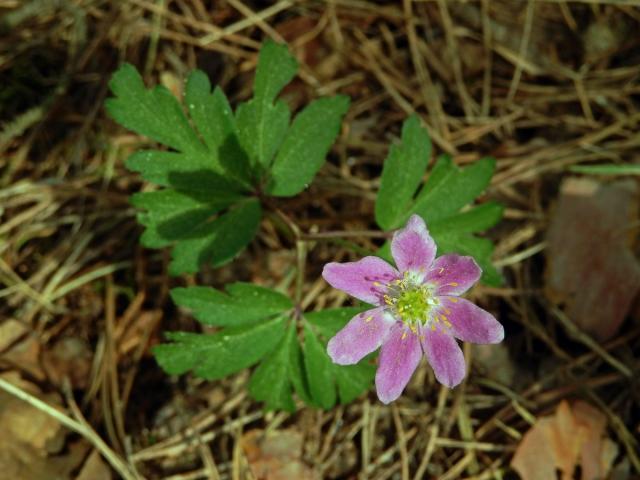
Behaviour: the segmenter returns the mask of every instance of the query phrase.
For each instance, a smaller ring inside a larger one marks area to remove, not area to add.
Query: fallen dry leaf
[[[94,449],[85,462],[81,470],[75,480],[111,480],[112,478],[111,470],[104,461],[98,451]]]
[[[511,465],[520,475],[523,480],[553,480],[557,479],[556,468],[560,471],[562,480],[570,480],[574,478],[574,471],[579,465],[582,480],[596,480],[604,478],[610,470],[614,459],[617,454],[617,446],[609,438],[605,437],[606,418],[603,413],[581,400],[571,404],[563,400],[559,405],[554,415],[540,418],[532,428],[525,434],[514,455]]]
[[[603,341],[615,335],[628,312],[635,296],[640,288],[640,266],[631,249],[637,230],[630,225],[638,219],[638,191],[636,183],[631,180],[618,181],[606,185],[600,184],[590,179],[569,178],[562,183],[559,202],[550,226],[548,236],[546,293],[553,302],[564,305],[569,318],[582,329]]]
[[[319,480],[319,476],[301,460],[303,441],[302,434],[292,430],[266,432],[259,430],[252,430],[243,435],[241,443],[255,480],[287,480],[291,479],[302,480]]]
[[[21,322],[10,318],[0,324],[0,353],[9,347],[29,330],[27,326]]]
[[[40,358],[42,347],[39,341],[35,335],[29,335],[17,343],[11,345],[9,349],[2,354],[2,360],[11,366],[17,367],[22,371],[27,373],[35,379],[39,381],[45,380],[46,376],[40,364]]]
[[[90,346],[82,339],[78,337],[63,337],[55,342],[52,347],[44,350],[42,357],[42,364],[44,369],[47,373],[49,378],[54,384],[59,385],[63,384],[63,379],[68,378],[73,388],[78,389],[83,389],[88,387],[88,380],[91,368],[93,356]]]
[[[43,455],[57,452],[62,448],[64,437],[64,431],[61,424],[50,416],[12,395],[0,390],[0,439],[9,439],[13,441],[28,444]],[[54,394],[42,395],[36,386],[21,379],[17,373],[11,372],[1,375],[3,379],[10,382],[25,391],[39,397],[51,405],[59,404],[59,398]]]
[[[61,424],[47,414],[6,392],[0,390],[0,480],[55,480],[69,479],[71,471],[75,470],[86,454],[89,445],[83,440],[72,443],[65,448],[66,431]],[[43,395],[35,385],[25,381],[15,372],[2,374],[3,378],[27,392],[37,396],[53,406],[59,405],[60,400],[56,394]]]

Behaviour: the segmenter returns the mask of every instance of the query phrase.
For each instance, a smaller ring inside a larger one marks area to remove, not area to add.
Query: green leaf
[[[370,388],[375,372],[375,367],[371,362],[372,354],[355,365],[345,366],[334,364],[326,352],[326,343],[332,337],[353,317],[365,309],[357,307],[347,307],[327,310],[305,314],[304,332],[305,336],[304,359],[311,398],[313,403],[325,409],[331,408],[336,402],[337,398],[344,404],[349,403]]]
[[[258,64],[254,86],[254,96],[252,100],[239,106],[236,115],[240,143],[249,156],[249,160],[253,166],[260,166],[264,171],[271,163],[274,155],[281,143],[285,135],[289,124],[290,112],[286,104],[281,101],[274,102],[277,96],[287,83],[293,78],[297,71],[297,62],[285,46],[269,41],[260,49]]]
[[[247,198],[250,176],[248,157],[239,144],[233,114],[222,91],[217,89],[212,92],[209,80],[203,72],[195,71],[188,78],[185,89],[185,98],[190,116],[197,130],[193,128],[178,100],[165,88],[160,86],[147,90],[139,74],[133,66],[125,64],[113,75],[110,85],[115,97],[107,100],[106,107],[113,118],[125,127],[164,144],[177,151],[139,151],[126,160],[128,168],[139,172],[147,180],[169,188],[163,190],[139,194],[132,197],[132,203],[143,211],[138,215],[139,222],[147,228],[141,239],[142,244],[150,248],[173,246],[170,273],[196,272],[202,263],[208,262],[218,266],[230,260],[244,248],[254,236],[261,217],[261,208],[256,198]]]
[[[221,89],[216,87],[211,94],[211,86],[207,76],[203,71],[195,70],[190,75],[187,81],[185,91],[185,99],[190,115],[202,137],[216,161],[225,171],[242,181],[246,186],[251,178],[249,159],[240,145],[237,135],[236,123],[233,112],[225,95]]]
[[[469,234],[464,234],[453,233],[449,234],[438,234],[438,237],[434,236],[438,246],[438,255],[450,253],[473,256],[483,271],[481,280],[487,285],[498,286],[502,284],[502,277],[493,264],[491,259],[494,248],[493,244],[490,239],[476,237]]]
[[[314,101],[296,116],[284,139],[272,166],[270,183],[267,188],[267,192],[275,196],[292,196],[303,190],[312,180],[324,162],[326,156],[340,129],[341,121],[349,106],[349,98],[344,96],[338,96],[331,98],[322,98]]]
[[[169,267],[169,272],[174,275],[186,272],[193,273],[197,272],[201,264],[209,263],[216,267],[224,264],[233,259],[254,237],[258,228],[261,217],[261,207],[259,201],[254,198],[249,198],[235,205],[227,211],[213,220],[202,223],[190,232],[189,238],[182,239],[174,246],[172,254],[172,261]]]
[[[433,174],[429,176],[422,190],[417,196],[415,204],[410,213],[416,213],[422,216],[428,224],[456,213],[463,207],[474,201],[484,190],[488,185],[495,169],[495,162],[493,158],[486,157],[464,168],[456,167],[449,156],[442,156],[438,160],[433,170]]]
[[[171,189],[134,194],[131,198],[132,205],[145,210],[138,215],[139,222],[147,228],[141,238],[141,243],[145,246],[151,248],[162,248],[176,241],[191,238],[192,234],[214,214],[228,207],[243,198],[239,194],[228,192],[221,192],[217,195],[195,192],[188,193]]]
[[[304,359],[311,396],[316,403],[323,409],[330,409],[335,405],[337,397],[334,381],[333,365],[324,348],[309,325],[305,322],[304,331]]]
[[[305,318],[326,341],[334,336],[337,332],[345,326],[347,322],[357,315],[371,307],[344,307],[340,308],[328,309],[315,312],[306,313]]]
[[[306,404],[312,406],[317,406],[315,402],[312,400],[307,376],[305,367],[303,351],[296,335],[295,334],[289,346],[289,378],[298,397]]]
[[[490,202],[470,209],[462,213],[458,212],[481,194],[488,185],[495,169],[495,160],[487,157],[463,168],[457,167],[448,156],[442,156],[438,160],[417,198],[411,213],[417,213],[424,218],[438,247],[438,255],[453,253],[473,256],[483,270],[482,282],[491,285],[500,285],[501,276],[490,261],[494,246],[490,240],[476,237],[472,234],[492,227],[502,218],[503,207],[495,202]]]
[[[175,288],[171,290],[171,296],[175,304],[192,310],[196,319],[203,324],[221,326],[235,326],[251,324],[274,315],[282,314],[293,307],[291,300],[286,296],[279,292],[253,284],[237,282],[226,286],[227,294],[210,287],[198,286],[183,288]]]
[[[176,178],[177,172],[199,172],[206,171],[207,165],[203,160],[203,156],[198,154],[193,155],[177,152],[146,150],[139,150],[131,155],[125,162],[126,167],[131,170],[140,173],[145,180],[164,186],[171,186],[173,181],[181,177]],[[236,190],[235,186],[230,190]],[[220,178],[216,174],[215,178]]]
[[[208,76],[200,70],[194,70],[188,77],[185,88],[185,101],[191,118],[209,149],[215,152],[223,144],[227,137],[235,133],[235,121],[232,110],[224,93],[217,87],[212,95],[212,88]]]
[[[284,335],[286,317],[281,316],[253,325],[227,328],[216,334],[208,335],[181,332],[166,334],[172,343],[158,345],[153,350],[156,359],[162,368],[169,374],[181,374],[193,369],[196,376],[208,379],[218,379],[253,365],[266,355],[273,351]]]
[[[392,146],[388,156],[384,163],[379,192],[376,199],[375,210],[376,221],[383,229],[387,230],[400,227],[407,217],[407,210],[420,183],[431,154],[431,145],[429,136],[426,129],[422,128],[417,115],[413,115],[407,119],[403,125],[400,144]]]
[[[158,86],[151,90],[147,90],[136,68],[129,64],[123,64],[114,74],[109,85],[116,98],[107,99],[106,104],[107,111],[118,123],[127,128],[180,151],[199,155],[206,152],[195,131],[191,128],[182,108],[179,103],[169,90],[162,86]]]
[[[434,237],[444,234],[459,233],[471,233],[486,230],[494,226],[501,220],[504,208],[501,204],[491,201],[472,208],[464,212],[431,222],[429,225],[429,230]]]
[[[287,332],[276,348],[256,369],[249,382],[249,392],[254,399],[264,402],[267,410],[283,410],[291,412],[295,411],[295,404],[293,400],[289,375],[289,364],[291,345],[297,344],[295,324],[292,323],[287,330]]]
[[[483,270],[482,282],[492,285],[500,285],[501,277],[491,262],[493,247],[491,240],[474,237],[475,233],[481,232],[497,224],[502,217],[503,207],[495,202],[490,202],[463,210],[477,198],[489,184],[495,168],[495,160],[491,158],[484,158],[468,166],[461,168],[455,165],[449,156],[444,155],[439,157],[415,199],[410,199],[417,187],[417,183],[413,182],[410,186],[409,201],[400,199],[397,204],[402,206],[395,217],[389,215],[379,206],[388,203],[393,206],[395,200],[390,193],[386,201],[379,198],[383,192],[382,184],[376,203],[376,218],[379,225],[385,229],[401,227],[408,219],[411,214],[418,214],[423,218],[438,247],[438,256],[447,253],[454,253],[473,256]],[[389,241],[376,254],[382,258],[391,262]],[[391,156],[385,165],[385,169],[401,169],[401,162],[389,163]],[[405,140],[406,123],[403,132],[403,147]],[[400,177],[400,173],[395,173],[389,178]],[[419,178],[422,174],[414,174],[414,178]],[[378,212],[383,212],[381,218]]]
[[[272,102],[285,86],[292,80],[296,73],[298,68],[297,62],[288,49],[286,45],[267,40],[260,50],[254,86],[254,97],[261,102],[268,103]]]
[[[376,367],[365,358],[359,363],[355,365],[350,365],[344,366],[334,365],[334,373],[341,404],[346,404],[350,403],[371,387],[372,381],[375,375]]]

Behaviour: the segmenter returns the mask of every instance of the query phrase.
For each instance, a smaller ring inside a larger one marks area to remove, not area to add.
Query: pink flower
[[[456,339],[476,343],[500,343],[504,337],[503,327],[491,314],[459,296],[469,289],[481,277],[481,269],[471,256],[443,255],[436,259],[436,246],[421,217],[413,214],[404,228],[394,233],[390,249],[398,269],[377,257],[368,256],[356,262],[326,264],[322,274],[325,280],[334,287],[376,307],[354,317],[328,343],[328,354],[335,363],[343,365],[355,364],[368,354],[381,347],[375,381],[378,398],[385,404],[397,399],[405,388],[424,353],[439,382],[451,388],[459,384],[465,376],[465,360]]]

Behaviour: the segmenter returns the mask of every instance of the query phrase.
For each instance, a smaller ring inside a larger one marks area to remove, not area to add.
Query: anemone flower
[[[452,389],[464,379],[466,367],[462,351],[455,339],[484,344],[501,342],[504,337],[504,329],[494,316],[460,296],[479,280],[482,270],[471,256],[443,255],[436,259],[436,245],[421,217],[412,214],[404,228],[394,232],[391,244],[391,252],[397,268],[377,257],[369,256],[355,262],[340,263],[332,262],[324,267],[322,275],[329,284],[375,307],[355,316],[328,343],[328,353],[334,363],[342,365],[354,364],[380,347],[378,365],[375,381],[378,398],[385,404],[396,400],[403,391],[424,354],[438,381]]]

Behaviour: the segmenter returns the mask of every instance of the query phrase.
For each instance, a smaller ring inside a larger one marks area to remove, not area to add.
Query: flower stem
[[[306,241],[327,240],[358,237],[377,238],[390,239],[393,233],[388,232],[365,230],[353,231],[332,231],[302,234],[301,239]]]

